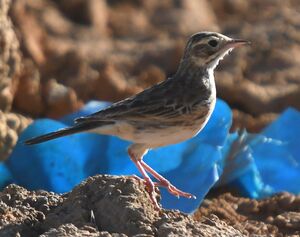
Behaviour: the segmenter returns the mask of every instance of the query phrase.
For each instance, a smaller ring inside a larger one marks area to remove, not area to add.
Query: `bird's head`
[[[233,49],[239,46],[243,45],[250,44],[250,42],[245,40],[237,39],[233,39],[219,33],[211,32],[200,32],[191,36],[187,43],[184,54],[183,60],[186,60],[198,66],[210,69],[210,68],[214,69],[217,65],[220,60]]]

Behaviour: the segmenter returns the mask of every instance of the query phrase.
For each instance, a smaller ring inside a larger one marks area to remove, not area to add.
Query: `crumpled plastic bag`
[[[229,130],[232,120],[232,114],[230,109],[224,101],[218,100],[214,112],[206,127],[195,137],[187,141],[177,144],[152,150],[144,158],[148,164],[179,188],[197,196],[196,200],[183,198],[179,199],[169,194],[165,189],[161,188],[162,196],[162,205],[166,208],[175,208],[188,213],[194,211],[200,204],[204,197],[213,185],[224,185],[233,184],[240,188],[241,192],[245,195],[256,198],[261,198],[279,191],[290,191],[296,193],[300,191],[300,175],[298,163],[300,154],[298,136],[300,127],[300,116],[298,111],[289,109],[279,118],[260,134],[234,133],[230,134]],[[130,143],[116,137],[87,133],[73,135],[32,146],[27,146],[22,143],[26,139],[62,128],[73,124],[74,118],[92,113],[109,105],[109,103],[92,101],[79,111],[63,118],[59,121],[47,119],[38,119],[23,132],[11,156],[3,166],[8,172],[10,180],[29,189],[43,189],[60,193],[69,191],[87,177],[98,174],[130,175],[139,173],[127,154],[127,148]]]
[[[86,115],[106,107],[108,103],[96,102],[90,102],[83,109],[76,113],[65,117],[58,121],[47,119],[38,119],[21,134],[18,143],[6,164],[17,183],[30,189],[43,189],[60,193],[69,191],[87,177],[100,173],[105,174],[125,175],[140,174],[127,155],[127,148],[130,143],[116,137],[87,133],[73,135],[32,146],[26,146],[22,142],[29,138],[59,129],[72,124],[75,117]],[[226,139],[232,121],[230,109],[225,102],[219,100],[211,119],[205,128],[198,136],[185,142],[153,150],[148,153],[144,159],[148,164],[168,179],[176,186],[197,196],[196,200],[179,199],[169,194],[166,190],[162,189],[162,205],[166,208],[178,208],[186,212],[190,212],[195,209],[208,191],[218,179],[220,172],[218,168],[217,161],[222,158],[221,148]]]
[[[292,108],[288,108],[282,113],[280,117],[268,126],[259,134],[248,134],[244,131],[239,134],[231,134],[232,137],[235,137],[231,150],[228,154],[225,159],[226,166],[219,182],[226,183],[233,182],[243,193],[246,196],[254,198],[262,198],[276,193],[285,191],[297,194],[300,194],[300,141],[299,137],[300,131],[300,112]]]
[[[10,171],[6,165],[2,162],[0,162],[0,188],[3,188],[9,184],[14,182],[13,176],[12,175]]]

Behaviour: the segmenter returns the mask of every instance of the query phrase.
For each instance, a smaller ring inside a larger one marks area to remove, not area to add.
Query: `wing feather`
[[[150,120],[154,121],[176,117],[182,113],[182,109],[185,105],[179,106],[177,101],[172,101],[164,99],[164,97],[170,98],[166,94],[173,93],[172,98],[176,99],[176,90],[172,90],[172,83],[169,83],[169,79],[150,88],[134,96],[118,102],[113,104],[109,107],[103,110],[97,112],[88,116],[79,118],[74,121],[77,123],[91,121],[113,121],[120,120],[137,121]]]

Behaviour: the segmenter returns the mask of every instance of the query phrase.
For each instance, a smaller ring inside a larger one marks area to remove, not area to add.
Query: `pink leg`
[[[189,193],[184,192],[180,190],[173,185],[166,179],[158,173],[148,165],[142,160],[141,159],[140,163],[143,168],[148,172],[154,176],[159,182],[158,184],[164,187],[166,187],[171,194],[177,196],[177,197],[181,196],[183,197],[196,199],[197,198],[193,195]]]
[[[144,178],[145,182],[145,184],[148,190],[147,190],[150,196],[151,201],[152,201],[156,209],[160,210],[161,209],[155,197],[155,186],[151,179],[148,175],[145,170],[141,164],[141,160],[139,160],[135,158],[133,153],[129,150],[128,151],[129,155],[131,159],[134,163]]]
[[[144,182],[146,184],[145,180],[143,179],[145,178],[142,178],[134,174],[132,175],[131,176],[131,177],[139,182]],[[159,183],[157,182],[153,182],[152,180],[152,184],[153,183],[155,187],[159,186],[163,186]]]

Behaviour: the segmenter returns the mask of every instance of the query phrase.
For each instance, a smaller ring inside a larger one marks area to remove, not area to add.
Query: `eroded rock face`
[[[11,16],[20,33],[22,46],[25,50],[26,56],[30,56],[37,65],[40,71],[42,85],[52,78],[62,85],[74,89],[79,99],[84,101],[94,98],[105,100],[114,101],[122,99],[138,92],[147,86],[165,79],[167,73],[175,73],[184,48],[186,38],[197,31],[207,29],[218,30],[215,16],[208,2],[195,0],[187,1],[172,1],[162,2],[157,0],[149,2],[139,1],[105,1],[81,0],[72,2],[68,1],[33,0],[18,0],[12,5]],[[149,79],[145,74],[149,74],[157,77]],[[203,13],[199,16],[198,9],[202,9]]]
[[[18,135],[30,124],[32,120],[26,117],[19,114],[13,113],[5,113],[0,110],[0,161],[4,161],[8,158],[17,142],[18,138]]]
[[[199,222],[192,219],[191,217],[174,210],[163,210],[159,211],[155,210],[145,189],[143,183],[133,178],[101,175],[90,178],[83,182],[72,191],[63,195],[60,195],[44,191],[30,191],[15,185],[11,185],[4,189],[0,194],[0,236],[14,236],[19,233],[23,236],[112,236],[211,236],[214,235],[218,236],[243,236],[240,232],[221,221],[215,216],[211,216],[205,220]]]
[[[40,73],[38,69],[30,59],[23,60],[24,66],[20,76],[18,87],[17,87],[14,99],[14,108],[18,111],[31,116],[36,117],[42,115],[45,109],[45,108],[42,96],[42,91]]]
[[[26,72],[21,79],[14,105],[20,111],[36,117],[47,116],[55,118],[74,110],[83,102],[93,99],[116,101],[136,93],[158,82],[175,73],[187,39],[193,33],[204,30],[219,31],[231,36],[248,39],[253,42],[252,47],[236,50],[221,63],[216,74],[216,82],[218,89],[218,96],[226,100],[233,107],[246,115],[236,116],[235,126],[246,127],[252,132],[259,130],[270,120],[269,114],[276,115],[289,106],[300,108],[299,101],[300,88],[299,79],[300,69],[299,30],[300,21],[299,14],[299,5],[294,1],[267,0],[263,1],[256,0],[248,2],[227,0],[177,1],[110,1],[80,0],[74,1],[21,0],[13,2],[10,15],[19,33],[23,54],[35,62],[35,68],[26,65]],[[53,79],[68,90],[53,104],[48,104],[47,84]],[[23,97],[30,98],[35,104],[34,108],[24,103]],[[60,102],[64,106],[57,106]]]
[[[10,3],[10,0],[0,0],[0,110],[4,111],[8,111],[11,109],[13,98],[18,81],[21,68],[21,57],[19,49],[19,43],[16,36],[12,23],[7,15]]]
[[[219,95],[231,104],[234,105],[245,112],[257,116],[266,113],[281,113],[288,105],[300,109],[299,97],[300,95],[300,66],[300,46],[299,48],[300,37],[299,26],[300,28],[299,6],[298,2],[294,1],[269,0],[263,1],[256,0],[250,1],[212,0],[211,2],[214,12],[220,17],[218,23],[223,32],[227,34],[232,35],[252,41],[252,47],[237,50],[220,65],[219,71],[216,75]]]

